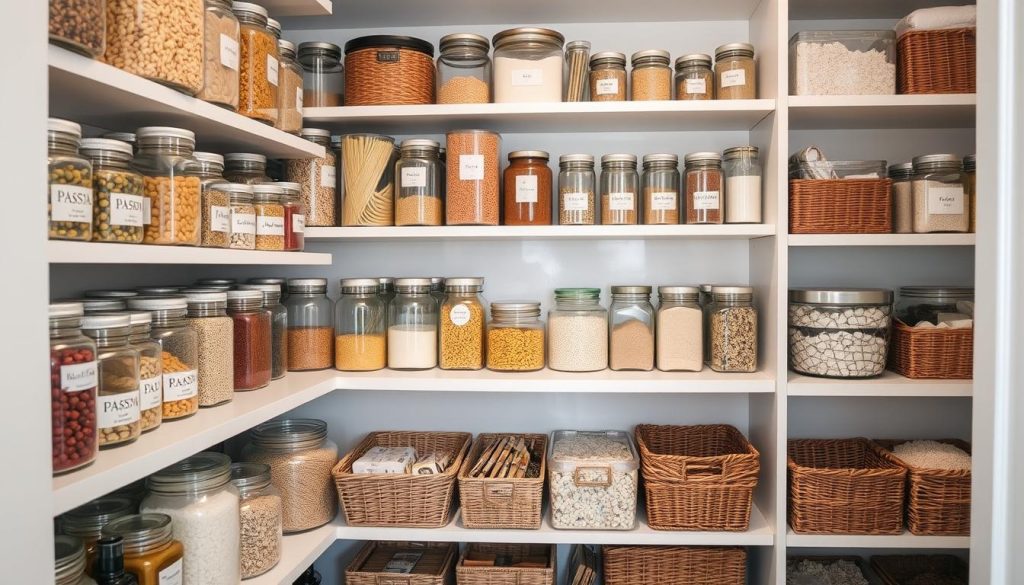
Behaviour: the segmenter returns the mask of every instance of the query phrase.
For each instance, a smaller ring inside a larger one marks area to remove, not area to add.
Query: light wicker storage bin
[[[911,30],[901,35],[897,42],[897,76],[898,94],[931,94],[976,93],[976,28],[970,27],[944,30]]]
[[[926,328],[914,328],[898,320],[894,322],[892,342],[889,357],[889,369],[903,376],[914,379],[971,379],[973,375],[974,328],[950,329]]]
[[[481,543],[468,543],[456,567],[457,585],[555,585],[557,573],[556,565],[557,549],[556,545]],[[467,558],[478,555],[494,555],[498,561],[510,565],[532,560],[544,565],[539,567],[491,566],[465,566]]]
[[[458,545],[454,543],[419,543],[392,541],[369,541],[365,545],[345,570],[345,585],[452,585],[454,581],[454,564],[458,554]],[[400,563],[404,561],[414,563],[410,573],[383,572],[390,562]]]
[[[910,465],[893,453],[893,459],[908,470],[906,513],[907,528],[912,533],[918,535],[931,535],[964,536],[970,533],[971,484],[972,478],[970,469],[959,470],[918,468]],[[938,442],[954,445],[970,454],[972,449],[968,443],[957,439],[943,439]],[[907,440],[876,440],[879,445],[891,452]]]
[[[892,206],[891,179],[790,179],[789,184],[789,225],[791,234],[871,234],[892,233]]]
[[[542,508],[546,467],[547,436],[540,434],[481,434],[477,438],[464,461],[458,477],[462,522],[466,528],[517,529],[539,529],[542,521]],[[481,455],[492,443],[508,436],[524,439],[527,446],[534,444],[533,452],[540,456],[539,473],[536,477],[496,478],[469,477]]]
[[[745,549],[740,547],[665,546],[607,546],[603,548],[604,585],[746,585],[747,554]]]
[[[345,106],[378,105],[406,105],[433,104],[435,100],[435,81],[434,46],[423,40],[412,37],[395,35],[375,35],[353,39],[345,44]]]

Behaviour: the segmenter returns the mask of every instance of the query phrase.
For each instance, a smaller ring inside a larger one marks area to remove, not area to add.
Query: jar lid
[[[102,527],[102,535],[106,537],[122,537],[124,552],[128,554],[139,554],[160,546],[172,540],[172,520],[170,516],[160,513],[145,513],[126,516],[110,522]]]
[[[559,164],[574,163],[588,163],[592,166],[595,160],[593,155],[587,154],[564,154],[559,157]]]
[[[291,54],[292,58],[295,56],[296,48],[295,44],[289,41],[282,39],[278,40],[278,47],[280,51],[285,51]]]
[[[368,48],[403,48],[408,49],[426,54],[432,58],[434,54],[434,46],[425,40],[410,36],[396,35],[371,35],[356,38],[346,42],[344,49],[346,55],[352,52]]]
[[[565,51],[567,52],[575,50],[585,50],[589,52],[592,46],[590,41],[582,40],[575,40],[569,42],[565,44]]]
[[[716,61],[729,56],[744,56],[753,57],[754,53],[754,48],[752,44],[741,42],[723,44],[715,49],[715,57]]]
[[[185,309],[187,306],[187,302],[184,296],[169,296],[160,297],[152,296],[141,296],[128,299],[128,308],[151,311],[158,311],[180,309]]]
[[[251,153],[228,153],[224,155],[224,159],[227,163],[238,162],[253,162],[265,164],[267,161],[267,157],[261,154]]]
[[[443,36],[440,40],[439,47],[442,53],[450,49],[463,47],[480,49],[484,51],[488,51],[490,47],[490,42],[486,37],[471,33],[455,33]]]
[[[131,144],[135,144],[137,139],[135,133],[127,132],[107,132],[100,137],[115,140],[117,140]]]
[[[698,287],[701,293],[710,293],[715,285],[707,284],[702,284]]]
[[[483,129],[460,129],[462,130],[449,131],[446,135],[446,139],[452,136],[475,135],[491,135],[500,137],[499,133],[495,131]]]
[[[913,170],[914,168],[913,163],[900,163],[898,164],[890,165],[888,168],[888,172],[889,178],[896,179],[909,179],[913,174]]]
[[[614,295],[650,295],[653,287],[644,285],[617,285],[611,287],[611,294]]]
[[[636,52],[632,54],[631,59],[632,66],[636,66],[640,62],[660,62],[667,66],[670,61],[670,55],[669,51],[657,49],[650,49]]]
[[[81,302],[69,301],[50,302],[48,315],[49,319],[75,317],[80,317],[84,315],[84,307]]]
[[[743,157],[757,157],[759,153],[758,147],[754,146],[739,146],[726,149],[723,153],[723,160],[731,160]]]
[[[976,168],[976,157],[976,154],[966,155],[963,159],[964,170],[968,172],[975,172]]]
[[[229,308],[257,308],[262,306],[264,296],[262,292],[258,290],[233,290],[225,292]]]
[[[388,290],[393,289],[395,279],[392,277],[378,277],[378,283],[382,290]]]
[[[314,128],[302,128],[300,131],[300,137],[306,138],[311,137],[324,138],[328,138],[333,139],[331,135],[329,130]]]
[[[444,287],[444,277],[430,277],[430,281],[431,291],[443,291]]]
[[[497,49],[506,44],[523,41],[527,42],[531,41],[538,42],[554,42],[561,48],[564,43],[564,36],[558,32],[551,29],[532,27],[516,27],[518,28],[509,29],[502,31],[493,36],[492,41],[493,46]]]
[[[198,151],[192,153],[192,158],[198,162],[211,163],[217,165],[223,166],[225,161],[223,155],[215,153]]]
[[[57,578],[64,578],[81,575],[85,568],[86,563],[84,543],[81,539],[70,535],[56,535],[54,539],[55,574]]]
[[[134,153],[132,145],[125,142],[111,139],[99,138],[87,138],[80,141],[80,151],[87,156],[91,153],[108,152],[112,152],[124,154],[130,156]]]
[[[252,188],[254,195],[277,195],[279,196],[284,194],[284,190],[276,183],[262,182],[264,183],[257,183],[252,185]]]
[[[287,281],[287,286],[289,291],[300,292],[326,292],[327,282],[327,278],[294,278]]]
[[[711,291],[710,292],[715,295],[748,295],[753,294],[754,290],[753,287],[747,286],[737,286],[731,285],[729,286],[712,286]]]
[[[277,277],[256,277],[250,278],[247,282],[251,284],[275,284],[281,287],[283,291],[287,281],[285,278]]]
[[[643,156],[643,163],[646,165],[650,163],[670,163],[674,165],[678,165],[678,157],[676,154],[664,153],[658,153],[654,154],[648,154]]]
[[[700,288],[692,286],[670,285],[658,286],[658,294],[664,296],[673,295],[696,295],[700,293]]]
[[[686,154],[684,158],[685,164],[709,162],[721,162],[721,155],[716,152],[698,152]]]
[[[906,286],[898,288],[899,296],[903,298],[929,299],[948,298],[952,297],[955,298],[966,299],[973,298],[974,294],[974,287],[950,286]]]
[[[63,514],[59,518],[60,527],[63,532],[70,535],[86,538],[98,537],[103,526],[112,521],[133,514],[136,507],[134,502],[128,498],[116,496],[104,496],[77,507]]]
[[[191,289],[181,292],[185,297],[187,305],[195,305],[211,303],[226,303],[228,298],[228,292],[224,292],[208,290],[201,290]]]
[[[887,289],[855,288],[847,289],[789,289],[789,302],[826,305],[887,305],[893,302],[893,291]]]
[[[539,158],[546,161],[549,160],[549,153],[545,151],[533,150],[523,150],[519,151],[513,151],[508,154],[508,159],[511,160],[523,158]]]
[[[418,138],[416,139],[407,139],[401,142],[400,147],[403,151],[407,149],[439,149],[439,142],[434,140]]]
[[[962,160],[958,155],[952,154],[930,154],[915,157],[912,159],[912,163],[915,168],[925,165],[937,164],[962,165]]]
[[[622,53],[611,51],[605,51],[593,54],[590,58],[589,63],[591,67],[607,64],[625,66],[626,62],[626,56]]]
[[[58,118],[48,118],[47,129],[48,132],[58,132],[70,134],[77,138],[82,138],[81,126],[77,123],[71,121]]]
[[[712,63],[712,57],[709,55],[701,53],[694,53],[681,56],[676,59],[675,66],[678,69],[695,66],[702,66],[710,67]]]
[[[138,292],[126,290],[91,290],[85,292],[83,296],[87,298],[109,298],[126,299],[131,297],[138,296]]]
[[[97,313],[93,314],[87,314],[82,317],[81,328],[83,332],[90,331],[105,331],[113,329],[126,328],[131,327],[131,319],[129,315],[122,313]]]
[[[243,201],[252,199],[253,193],[253,189],[252,185],[241,183],[225,183],[221,187],[233,197],[240,196]]]
[[[135,289],[140,295],[149,296],[172,296],[185,289],[186,287],[175,285],[164,285],[160,286],[151,286],[139,287]]]
[[[237,290],[242,291],[255,291],[261,293],[264,305],[274,304],[280,300],[281,294],[281,286],[274,284],[242,284],[237,286]]]
[[[147,480],[147,487],[152,491],[167,493],[182,493],[194,491],[204,491],[222,486],[230,481],[230,458],[222,453],[208,452],[201,452],[167,467],[149,476]]]
[[[260,424],[251,431],[250,435],[254,443],[261,447],[273,449],[286,449],[309,448],[319,445],[327,436],[327,422],[316,419],[281,419]]]
[[[81,303],[86,314],[100,312],[121,311],[127,308],[126,298],[85,298],[81,299],[72,299]]]
[[[341,48],[337,45],[332,43],[321,41],[315,41],[311,42],[303,42],[298,45],[298,54],[300,58],[320,54],[322,53],[335,59],[340,59],[342,53]]]
[[[484,277],[451,277],[444,279],[444,285],[445,289],[456,288],[478,287],[481,291],[484,284]]]
[[[280,37],[282,29],[281,25],[279,21],[273,18],[268,17],[267,22],[267,27],[275,36]]]
[[[249,462],[237,462],[231,464],[231,481],[234,486],[241,489],[249,489],[265,487],[270,484],[272,479],[270,466],[266,464]]]
[[[606,154],[601,157],[601,164],[605,165],[609,163],[631,163],[635,165],[637,161],[637,157],[632,154]]]
[[[232,278],[206,278],[202,279],[197,279],[194,283],[198,286],[203,286],[207,285],[220,286],[226,285],[231,286],[237,283],[237,280]]]
[[[258,4],[247,2],[240,2],[236,1],[232,3],[232,12],[243,12],[254,13],[266,17],[268,16],[268,12],[266,8]]]
[[[395,279],[394,283],[396,291],[400,293],[413,293],[428,292],[431,284],[430,278],[422,277],[407,277]]]
[[[152,323],[152,314],[148,311],[141,311],[138,310],[134,311],[126,311],[125,314],[129,315],[130,324],[131,326],[142,325],[148,325]]]
[[[490,303],[492,316],[496,318],[509,317],[538,317],[541,312],[541,302],[529,300],[503,300]]]
[[[554,293],[556,300],[571,300],[576,299],[580,300],[593,299],[600,299],[601,288],[555,288]]]
[[[151,126],[136,129],[136,135],[138,140],[142,141],[148,138],[175,138],[189,141],[194,144],[195,140],[195,136],[194,132],[182,128],[158,126]]]
[[[340,286],[343,294],[359,294],[376,293],[380,287],[377,279],[371,278],[345,278],[340,280]]]

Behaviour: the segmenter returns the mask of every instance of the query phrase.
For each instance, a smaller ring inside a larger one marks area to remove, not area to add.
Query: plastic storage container
[[[172,0],[161,3],[159,9],[154,9],[147,0],[123,0],[115,2],[107,2],[106,45],[103,62],[190,95],[196,95],[204,85],[204,18],[205,8],[203,0]]]
[[[970,228],[970,205],[965,192],[965,178],[960,157],[952,154],[937,154],[914,157],[913,162],[914,174],[911,185],[914,218],[913,227],[915,233],[954,232],[967,232]]]
[[[789,294],[789,360],[791,370],[802,374],[832,378],[866,378],[880,375],[885,371],[892,323],[892,306],[893,294],[891,290],[875,289],[832,290],[826,289],[790,289]]]
[[[48,154],[48,211],[50,239],[61,239],[87,241],[91,240],[93,219],[93,186],[92,165],[87,158],[78,154],[81,137],[81,128],[79,124],[56,118],[49,118],[47,126]]]
[[[203,407],[214,406],[232,401],[234,388],[234,327],[232,318],[227,315],[227,292],[195,291],[186,289],[182,294],[186,297],[187,307],[186,325],[195,332],[197,337],[199,361],[198,366],[198,389],[199,405]]]
[[[139,377],[139,352],[128,343],[131,325],[130,316],[125,314],[95,314],[85,316],[82,320],[82,332],[96,342],[99,381],[96,401],[97,437],[100,448],[122,445],[133,442],[141,435]]]
[[[303,107],[336,107],[344,104],[344,72],[341,60],[341,48],[332,43],[316,41],[300,43],[298,47],[298,60],[303,70]]]
[[[289,41],[279,40],[277,42],[280,59],[279,72],[279,90],[278,105],[279,115],[275,128],[291,134],[298,134],[302,128],[303,116],[303,71],[296,59],[296,49],[294,44]]]
[[[762,223],[762,171],[758,148],[753,146],[741,146],[726,149],[723,154],[722,168],[725,185],[725,223]]]
[[[93,191],[92,196],[92,241],[123,243],[142,243],[145,218],[144,213],[143,178],[129,167],[134,154],[131,145],[118,141],[99,138],[81,140],[80,153],[89,159],[92,166]]]
[[[567,154],[560,156],[559,161],[560,170],[558,179],[559,185],[558,205],[560,225],[594,225],[597,220],[596,175],[594,169],[594,156],[587,154]]]
[[[445,278],[443,300],[440,307],[439,318],[439,368],[447,370],[478,370],[484,367],[485,346],[484,339],[486,324],[486,304],[481,296],[484,281],[482,277]]]
[[[137,129],[139,150],[132,165],[144,176],[144,193],[149,200],[148,205],[151,212],[145,230],[144,243],[199,246],[201,239],[201,180],[197,173],[197,166],[192,159],[195,143],[195,134],[189,130],[167,127],[146,127]]]
[[[400,157],[395,166],[395,226],[439,226],[444,224],[443,194],[444,172],[439,156],[439,143],[429,139],[408,139],[401,143]]]
[[[229,181],[251,185],[272,182],[271,178],[267,175],[267,157],[261,154],[249,153],[229,153],[224,155],[225,166],[224,177]]]
[[[318,227],[332,227],[337,225],[338,209],[336,197],[338,180],[337,176],[338,154],[336,150],[331,148],[331,136],[329,131],[315,128],[303,128],[300,132],[301,137],[325,148],[325,156],[306,159],[296,159],[285,161],[285,173],[287,181],[298,183],[301,187],[301,199],[306,211],[306,225]]]
[[[327,296],[327,280],[322,278],[288,279],[288,296],[285,305],[288,312],[287,357],[288,371],[299,371],[325,369],[332,366],[334,358],[333,340],[334,336],[334,304]]]
[[[98,447],[96,440],[96,390],[98,382],[98,366],[96,360],[96,345],[92,340],[82,334],[80,328],[84,311],[80,302],[57,302],[49,305],[52,464],[53,474],[62,473],[88,465],[95,459]]]
[[[283,251],[285,240],[284,209],[282,202],[284,191],[277,183],[265,183],[252,185],[254,195],[253,204],[256,216],[255,250]]]
[[[703,367],[703,322],[702,309],[698,303],[699,288],[690,286],[659,286],[658,290],[659,296],[659,304],[656,315],[656,360],[657,368],[662,371],[700,371]]]
[[[269,314],[271,331],[271,380],[283,378],[287,372],[287,334],[288,314],[287,309],[281,302],[281,295],[282,287],[278,284],[268,284],[250,283],[236,286],[238,290],[259,291],[263,296],[263,309]]]
[[[563,53],[564,37],[558,32],[545,28],[520,27],[499,32],[492,39],[494,50],[494,73],[493,90],[495,103],[520,102],[561,102],[563,94]]]
[[[240,501],[241,549],[241,578],[246,579],[262,575],[278,564],[282,555],[283,515],[282,499],[277,489],[271,483],[271,470],[269,465],[258,463],[233,463],[231,467],[232,483],[239,492]]]
[[[179,296],[166,297],[134,297],[129,300],[128,308],[134,310],[144,310],[152,313],[152,337],[161,344],[163,387],[163,409],[162,416],[164,421],[191,416],[197,412],[199,404],[198,363],[198,338],[196,332],[189,328],[186,323],[187,305],[186,298]]]
[[[457,33],[443,36],[439,44],[440,54],[437,61],[437,104],[486,103],[491,102],[491,61],[489,55],[490,43],[486,37],[470,33]]]
[[[555,300],[555,307],[548,312],[548,367],[554,370],[569,372],[584,372],[604,370],[608,365],[608,312],[600,305],[600,288],[560,288],[554,290]]]
[[[757,95],[757,80],[754,47],[747,43],[730,43],[716,48],[715,55],[715,78],[716,82],[715,95],[716,99],[755,99]]]
[[[260,291],[248,290],[233,290],[227,292],[227,311],[232,320],[234,359],[234,391],[256,390],[269,384],[272,372],[271,360],[272,346],[270,313],[263,308],[263,295]]]
[[[428,369],[437,366],[438,308],[437,303],[430,294],[430,278],[400,278],[395,281],[396,297],[388,304],[388,332],[387,337],[388,367],[394,369]]]
[[[653,370],[655,360],[655,311],[649,300],[652,290],[650,286],[611,286],[612,301],[609,311],[608,330],[610,350],[609,366],[613,370]]]
[[[341,148],[342,181],[341,206],[341,221],[343,226],[394,226],[394,177],[397,152],[393,137],[375,134],[350,134],[342,137]]]
[[[557,529],[601,529],[630,530],[636,526],[637,490],[639,459],[630,434],[622,431],[600,431],[596,432],[561,430],[553,432],[548,459],[548,478],[551,503],[551,525]]]
[[[715,79],[712,69],[712,57],[705,54],[690,54],[679,57],[675,62],[675,70],[676,100],[709,100],[714,99]]]
[[[139,402],[141,429],[143,433],[153,430],[162,425],[162,370],[161,347],[151,336],[152,315],[147,311],[129,311],[128,315],[130,320],[130,331],[128,341],[132,348],[138,351],[140,357],[139,378]]]
[[[370,371],[382,369],[387,366],[386,332],[387,324],[387,304],[378,294],[379,284],[376,279],[366,278],[341,279],[341,294],[335,308],[335,346],[334,368],[344,371]]]
[[[674,225],[679,223],[680,195],[680,174],[678,168],[678,156],[674,154],[648,154],[643,157],[642,191],[643,195],[643,223],[647,225]]]
[[[684,159],[685,163],[684,184],[685,182],[684,194],[687,224],[723,224],[723,173],[721,163],[721,155],[715,152],[699,152],[687,154]]]
[[[601,224],[608,225],[634,225],[638,223],[639,207],[639,177],[637,171],[637,159],[635,155],[629,154],[606,154],[601,157],[600,196]]]
[[[227,182],[223,175],[224,167],[224,159],[222,155],[206,152],[193,152],[193,158],[196,164],[196,174],[200,178],[202,210],[201,245],[205,247],[226,248],[230,245],[231,217],[230,195],[225,187]]]
[[[589,86],[590,92],[590,101],[594,102],[615,101],[627,101],[627,91],[626,58],[624,54],[611,51],[595,53],[590,58]]]
[[[233,2],[233,11],[240,24],[240,49],[239,53],[240,65],[239,102],[238,113],[270,125],[275,125],[278,120],[280,69],[279,55],[276,38],[267,28],[267,10],[258,4],[246,2]]]
[[[239,22],[232,11],[232,2],[228,0],[205,0],[204,33],[204,84],[196,97],[224,107],[232,111],[237,111],[239,103],[240,62],[239,57],[240,27]]]
[[[552,172],[548,166],[549,154],[543,151],[525,150],[508,153],[509,164],[504,171],[504,225],[551,225]]]
[[[631,57],[632,68],[630,88],[632,101],[670,100],[672,96],[673,73],[669,51],[655,49],[636,52]]]
[[[896,33],[892,30],[845,30],[841,31],[803,31],[794,35],[789,41],[790,85],[791,95],[892,95],[896,93]]]
[[[487,328],[487,369],[498,371],[536,371],[545,367],[545,328],[541,315],[540,302],[512,300],[491,303],[491,319]]]
[[[500,184],[499,161],[502,140],[498,133],[485,130],[464,130],[447,133],[447,178],[446,209],[447,225],[498,225],[500,213]]]
[[[139,585],[161,585],[181,578],[184,562],[184,548],[181,542],[173,538],[172,518],[165,514],[140,514],[120,518],[104,526],[102,530],[104,537],[121,537],[123,545],[125,571],[135,576]]]
[[[83,544],[78,538],[66,535],[57,535],[54,539],[54,556],[55,560],[54,571],[54,585],[96,585],[96,582],[85,574],[86,562],[86,556]]]
[[[102,0],[49,0],[49,14],[48,29],[50,42],[93,58],[102,57],[105,48],[106,20],[106,2]]]
[[[707,308],[707,315],[709,335],[707,342],[710,346],[710,366],[715,372],[755,372],[757,367],[758,341],[758,311],[753,305],[753,288],[744,286],[713,286],[712,291],[712,302]]]
[[[345,44],[345,105],[402,105],[433,104],[435,100],[435,79],[434,48],[431,43],[414,37],[395,35],[373,35],[352,39]]]

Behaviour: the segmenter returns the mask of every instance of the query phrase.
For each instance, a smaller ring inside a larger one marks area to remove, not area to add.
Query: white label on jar
[[[620,192],[616,193],[609,193],[608,199],[609,203],[609,209],[617,211],[630,211],[634,209],[634,193],[630,192]]]
[[[515,196],[516,203],[538,203],[538,177],[535,175],[521,175],[516,177]]]
[[[60,367],[61,385],[61,389],[66,392],[78,392],[90,389],[96,387],[98,378],[97,371],[97,362],[93,361],[84,363],[64,365]]]
[[[150,225],[152,222],[152,201],[150,197],[145,197],[143,204],[144,209],[143,211],[144,221],[144,225]]]
[[[616,78],[608,78],[606,79],[601,79],[597,80],[595,85],[596,95],[600,96],[605,95],[614,95],[619,93],[619,80]]]
[[[92,188],[75,185],[54,184],[50,186],[51,221],[92,222]]]
[[[272,216],[262,215],[257,218],[256,234],[263,236],[284,236],[284,218],[280,216]]]
[[[295,101],[297,113],[301,116],[303,115],[303,89],[301,86],[295,88]]]
[[[292,229],[293,233],[304,233],[306,221],[305,215],[299,214],[292,214]]]
[[[239,44],[237,40],[225,34],[220,34],[220,59],[223,66],[236,71],[239,69]]]
[[[335,189],[337,180],[336,173],[336,166],[325,165],[321,167],[321,187]]]
[[[255,214],[243,213],[232,213],[231,218],[231,233],[242,234],[249,234],[251,235],[256,233],[256,218]]]
[[[936,215],[962,215],[964,212],[964,192],[962,186],[938,187],[929,186],[927,189],[927,199],[928,213]]]
[[[684,90],[686,94],[707,94],[707,86],[706,79],[700,78],[702,79],[685,79]]]
[[[589,207],[590,193],[584,192],[569,192],[562,194],[562,206],[565,211],[586,211]]]
[[[464,304],[457,304],[450,309],[449,318],[452,323],[457,326],[464,326],[469,322],[471,315],[469,308]]]
[[[745,74],[745,70],[741,69],[737,69],[735,70],[723,71],[721,74],[721,86],[724,88],[736,86],[741,86],[746,84]]]
[[[97,397],[97,425],[100,430],[135,423],[140,419],[140,405],[139,392],[136,391]]]
[[[158,577],[158,585],[183,585],[183,559],[179,559],[172,564],[159,572]]]
[[[676,200],[677,202],[677,193],[673,192],[653,192],[651,195],[651,210],[658,211],[669,211],[677,209]]]
[[[539,86],[543,84],[543,69],[519,69],[511,71],[511,86]]]
[[[404,167],[401,172],[401,188],[419,188],[426,187],[426,174],[427,169],[424,167]]]
[[[475,181],[484,179],[484,155],[469,155],[463,154],[459,156],[459,179],[465,181]]]
[[[198,376],[196,370],[189,370],[180,372],[168,373],[163,374],[163,396],[164,402],[168,402],[187,399],[197,396],[198,392]]]
[[[720,208],[720,191],[697,191],[693,193],[693,209],[698,210],[716,210]]]
[[[144,411],[160,406],[162,399],[162,380],[160,376],[140,380],[140,409]]]
[[[145,207],[145,198],[139,195],[116,193],[109,193],[110,219],[110,224],[117,226],[125,226],[140,227],[144,225]]]
[[[231,224],[231,211],[229,207],[215,206],[210,206],[210,231],[227,233],[230,232]]]
[[[278,85],[278,77],[279,63],[277,59],[270,55],[267,55],[267,77],[270,84],[276,86]]]

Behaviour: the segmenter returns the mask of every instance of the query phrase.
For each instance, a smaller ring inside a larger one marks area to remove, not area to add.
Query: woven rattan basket
[[[789,191],[789,218],[790,234],[867,234],[888,233],[892,232],[891,179],[791,179]]]
[[[915,328],[896,320],[893,329],[892,342],[889,357],[889,369],[906,377],[914,379],[971,379],[973,375],[973,356],[974,334],[973,328],[956,329]]]
[[[546,475],[546,458],[547,436],[540,434],[517,435],[501,434],[481,434],[477,438],[463,464],[458,476],[462,523],[466,528],[519,529],[539,529],[541,524],[544,483]],[[532,442],[535,450],[540,456],[540,473],[534,478],[470,478],[469,473],[485,449],[493,442],[507,436],[523,437],[528,445]]]
[[[905,467],[908,471],[906,515],[908,531],[918,535],[938,535],[959,536],[968,535],[970,530],[971,484],[971,470],[932,469],[912,467],[893,453],[894,460]],[[951,444],[971,454],[971,449],[968,443],[955,439],[945,439],[938,442]],[[891,452],[898,445],[908,441],[904,440],[877,440],[878,444]]]
[[[453,567],[458,554],[458,546],[454,543],[419,543],[384,541],[369,541],[361,550],[345,570],[345,585],[451,585],[453,578]],[[396,554],[413,556],[407,557],[409,564],[414,563],[411,573],[384,572],[385,567],[394,560]]]
[[[746,549],[739,547],[666,546],[607,546],[603,548],[604,585],[746,585]]]
[[[886,451],[877,444],[864,438],[822,440],[810,439],[790,440],[788,444],[789,505],[788,510],[789,524],[796,533],[840,534],[897,534],[901,532],[907,471]]]
[[[912,585],[925,584],[950,585],[954,583],[968,584],[969,574],[968,564],[957,557],[950,555],[881,555],[871,557],[871,567],[885,585]]]
[[[360,37],[346,43],[344,71],[345,79],[345,106],[376,105],[401,105],[434,104],[436,68],[433,59],[433,46],[425,41],[410,37],[390,35],[378,35],[369,37]]]
[[[898,94],[911,94],[976,93],[976,28],[958,28],[945,30],[908,31],[899,37],[897,45],[898,63],[897,74]]]
[[[453,509],[457,474],[468,449],[471,437],[469,433],[443,432],[403,432],[386,431],[370,433],[358,446],[343,457],[332,470],[339,496],[340,503],[348,524],[355,526],[391,526],[437,528],[448,525]],[[352,474],[352,464],[373,446],[392,447],[414,447],[419,454],[441,451],[447,451],[453,454],[452,462],[443,473],[432,475]]]
[[[728,425],[673,426],[669,425],[638,425],[635,432],[640,458],[649,527],[661,530],[744,531],[749,527],[753,491],[757,484],[759,469],[759,453],[737,429]]]
[[[457,585],[555,585],[557,550],[556,545],[477,543],[469,543],[464,551],[456,567]],[[497,559],[510,565],[529,560],[544,561],[545,567],[481,566],[465,566],[466,558],[474,555],[495,555]]]

